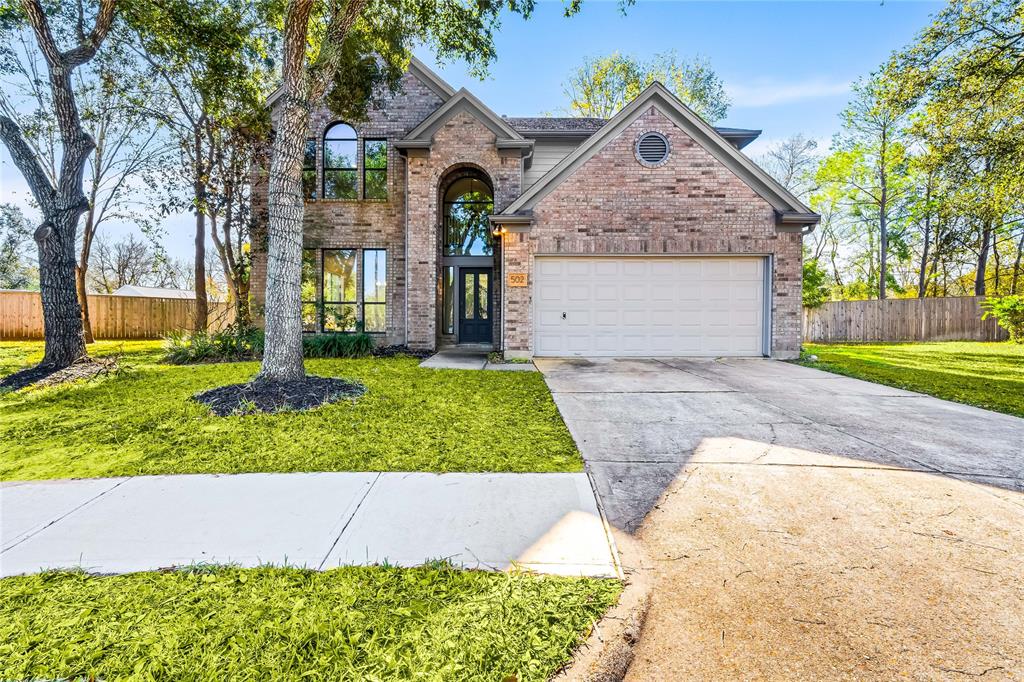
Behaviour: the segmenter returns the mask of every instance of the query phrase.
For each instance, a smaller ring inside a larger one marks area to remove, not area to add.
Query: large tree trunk
[[[194,272],[195,286],[195,309],[194,332],[206,332],[208,325],[208,304],[206,283],[205,252],[205,239],[206,235],[205,222],[205,213],[198,211],[196,217],[195,242],[194,246],[195,254]]]
[[[931,231],[931,207],[930,203],[931,187],[930,178],[926,189],[926,197],[925,201],[927,206],[924,222],[924,240],[920,265],[918,291],[918,297],[922,298],[926,297],[928,261]]]
[[[1017,294],[1018,288],[1018,284],[1020,276],[1022,263],[1022,258],[1024,258],[1024,231],[1022,231],[1020,239],[1018,243],[1017,252],[1014,263],[1013,269],[1013,273],[1011,281],[1010,294],[1013,295]]]
[[[265,349],[260,376],[267,379],[288,380],[303,377],[301,306],[301,266],[302,228],[304,209],[301,188],[301,172],[306,130],[308,125],[308,109],[300,101],[288,100],[275,139],[269,176],[268,203],[269,214],[265,311]]]
[[[95,145],[91,137],[83,130],[71,81],[73,70],[92,59],[113,23],[116,0],[101,0],[92,30],[87,33],[80,17],[77,28],[78,44],[65,51],[61,50],[54,39],[45,10],[39,0],[22,0],[22,5],[47,65],[54,116],[59,127],[62,150],[59,176],[55,187],[43,171],[38,158],[29,147],[16,123],[6,116],[0,116],[0,137],[9,149],[12,159],[24,176],[43,215],[43,221],[34,235],[39,252],[40,287],[43,311],[45,347],[42,366],[62,368],[86,356],[81,314],[76,288],[75,265],[76,230],[79,216],[89,208],[82,187],[85,164]]]
[[[43,312],[45,348],[41,366],[60,368],[68,366],[86,355],[81,313],[75,282],[75,231],[80,210],[72,208],[60,212],[48,219],[36,230],[35,237],[38,246],[39,258],[40,288]]]
[[[301,378],[305,376],[302,351],[301,298],[301,256],[304,207],[301,183],[303,155],[310,108],[309,87],[306,76],[306,45],[313,0],[289,0],[286,12],[283,41],[284,49],[282,72],[285,91],[283,114],[272,145],[268,192],[267,265],[265,302],[265,348],[259,378],[271,380],[288,380]]]
[[[887,208],[885,196],[886,196],[886,191],[883,185],[882,194],[883,198],[880,206],[879,223],[880,232],[879,237],[879,290],[878,288],[879,299],[884,300],[887,296],[887,278],[888,270],[887,263],[888,241]]]
[[[982,296],[986,295],[986,277],[987,263],[992,233],[992,225],[991,220],[986,220],[983,227],[978,255],[974,291],[974,296]]]
[[[89,211],[86,214],[86,219],[83,231],[82,241],[76,273],[76,287],[82,314],[82,324],[85,343],[90,344],[94,343],[95,339],[91,329],[91,322],[89,311],[87,293],[87,276],[92,243],[95,233],[94,219],[95,215],[96,183],[95,177]]]
[[[194,249],[194,272],[195,310],[194,329],[196,333],[205,332],[208,327],[208,309],[205,262],[206,232],[205,228],[207,192],[203,151],[202,124],[195,127],[194,154],[194,195],[196,218]]]

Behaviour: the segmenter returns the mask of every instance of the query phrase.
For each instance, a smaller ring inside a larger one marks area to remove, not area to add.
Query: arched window
[[[483,180],[476,177],[464,177],[454,181],[445,193],[444,200],[444,255],[459,256],[489,256],[493,254],[488,216],[493,212],[493,201],[491,188]]]
[[[323,198],[328,199],[358,199],[357,178],[358,174],[357,163],[356,133],[352,127],[347,124],[338,122],[328,127],[324,135],[323,144]]]

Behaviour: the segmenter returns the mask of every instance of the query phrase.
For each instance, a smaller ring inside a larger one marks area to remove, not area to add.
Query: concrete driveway
[[[654,587],[651,607],[629,680],[732,679],[1024,679],[1024,420],[785,363],[762,360],[629,360],[538,360],[558,406],[583,453],[610,522],[642,545],[646,559],[632,569],[647,572]]]

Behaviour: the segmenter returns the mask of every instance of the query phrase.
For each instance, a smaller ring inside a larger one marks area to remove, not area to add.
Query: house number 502
[[[527,273],[509,272],[507,278],[507,283],[509,287],[523,287],[527,286]]]

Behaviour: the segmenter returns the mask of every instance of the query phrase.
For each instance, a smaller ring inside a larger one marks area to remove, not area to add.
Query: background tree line
[[[950,3],[912,43],[853,87],[851,102],[842,114],[842,128],[822,154],[814,142],[798,135],[774,146],[760,162],[822,215],[821,225],[805,242],[805,302],[814,305],[829,299],[982,295],[999,296],[1024,293],[1024,5],[1006,0],[976,0]]]

